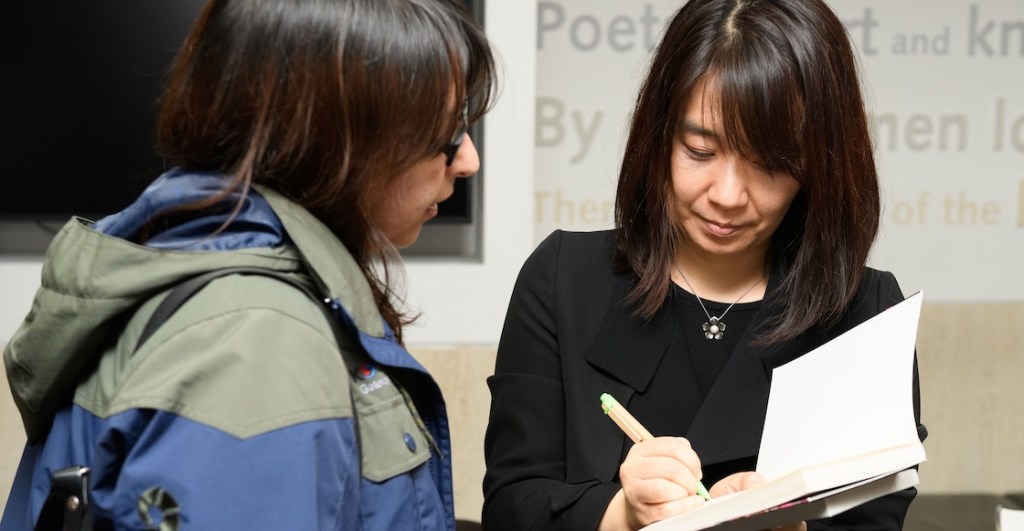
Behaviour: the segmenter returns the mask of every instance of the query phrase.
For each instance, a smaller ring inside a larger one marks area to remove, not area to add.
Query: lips
[[[719,237],[727,237],[733,234],[738,230],[736,226],[728,224],[716,222],[704,219],[705,228],[713,235]]]
[[[438,212],[439,204],[447,200],[454,194],[454,190],[451,190],[442,197],[429,206],[427,210],[431,217],[436,216]]]

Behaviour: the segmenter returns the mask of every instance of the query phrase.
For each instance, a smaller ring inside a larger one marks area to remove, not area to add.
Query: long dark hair
[[[436,154],[459,124],[452,102],[470,101],[470,120],[478,119],[491,105],[496,81],[494,61],[486,38],[458,0],[211,0],[205,7],[173,66],[158,122],[158,146],[170,163],[188,170],[218,171],[233,176],[223,195],[187,207],[196,210],[212,206],[233,190],[247,191],[252,182],[268,185],[307,209],[333,231],[352,254],[371,284],[380,311],[401,342],[402,326],[410,321],[399,309],[389,281],[389,264],[400,262],[391,244],[367,219],[367,208],[377,190],[414,163]]]
[[[854,53],[842,23],[822,0],[691,0],[674,16],[656,52],[649,73],[640,90],[620,172],[615,209],[618,231],[616,263],[620,272],[631,271],[638,277],[630,297],[641,315],[649,318],[664,304],[670,283],[669,271],[678,243],[677,228],[673,223],[670,161],[677,124],[688,99],[702,80],[713,80],[721,107],[726,143],[740,154],[794,176],[802,187],[773,237],[769,254],[775,270],[784,273],[780,284],[765,299],[783,310],[760,340],[771,343],[795,337],[813,325],[837,320],[856,292],[878,226],[880,212],[878,182]]]

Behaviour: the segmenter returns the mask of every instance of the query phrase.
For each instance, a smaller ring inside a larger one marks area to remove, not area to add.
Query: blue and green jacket
[[[30,312],[3,352],[9,381],[29,438],[0,525],[0,531],[32,530],[49,490],[51,472],[76,464],[90,467],[92,507],[97,528],[181,530],[429,530],[454,528],[449,431],[444,403],[436,383],[396,340],[378,312],[366,278],[342,243],[311,214],[268,188],[255,187],[227,229],[210,238],[231,210],[184,218],[139,245],[130,240],[155,212],[217,191],[223,184],[221,176],[173,171],[154,182],[131,208],[95,224],[79,219],[70,221],[53,241],[44,263],[42,282]],[[144,323],[167,292],[188,277],[233,265],[268,268],[306,281],[324,295],[329,312],[291,285],[270,277],[234,275],[217,278],[189,300],[141,345],[136,345]]]

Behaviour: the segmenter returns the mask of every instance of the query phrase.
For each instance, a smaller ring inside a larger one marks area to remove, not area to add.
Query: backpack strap
[[[89,477],[90,469],[82,466],[74,466],[53,472],[51,479],[51,487],[48,495],[35,526],[35,531],[94,531],[91,511],[91,502],[89,498]]]
[[[146,323],[137,341],[133,352],[137,352],[147,339],[186,302],[194,295],[214,279],[235,274],[268,276],[289,284],[298,289],[317,302],[317,306],[328,312],[324,304],[325,298],[315,293],[310,287],[293,276],[271,269],[256,267],[239,266],[219,269],[195,276],[176,285],[161,302],[154,311]],[[333,316],[328,315],[329,322],[334,323]]]

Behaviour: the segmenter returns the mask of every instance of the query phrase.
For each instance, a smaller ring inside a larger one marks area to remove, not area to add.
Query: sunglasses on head
[[[468,100],[462,107],[460,118],[459,127],[451,140],[442,147],[441,151],[446,157],[446,166],[451,166],[458,151],[468,131]]]

